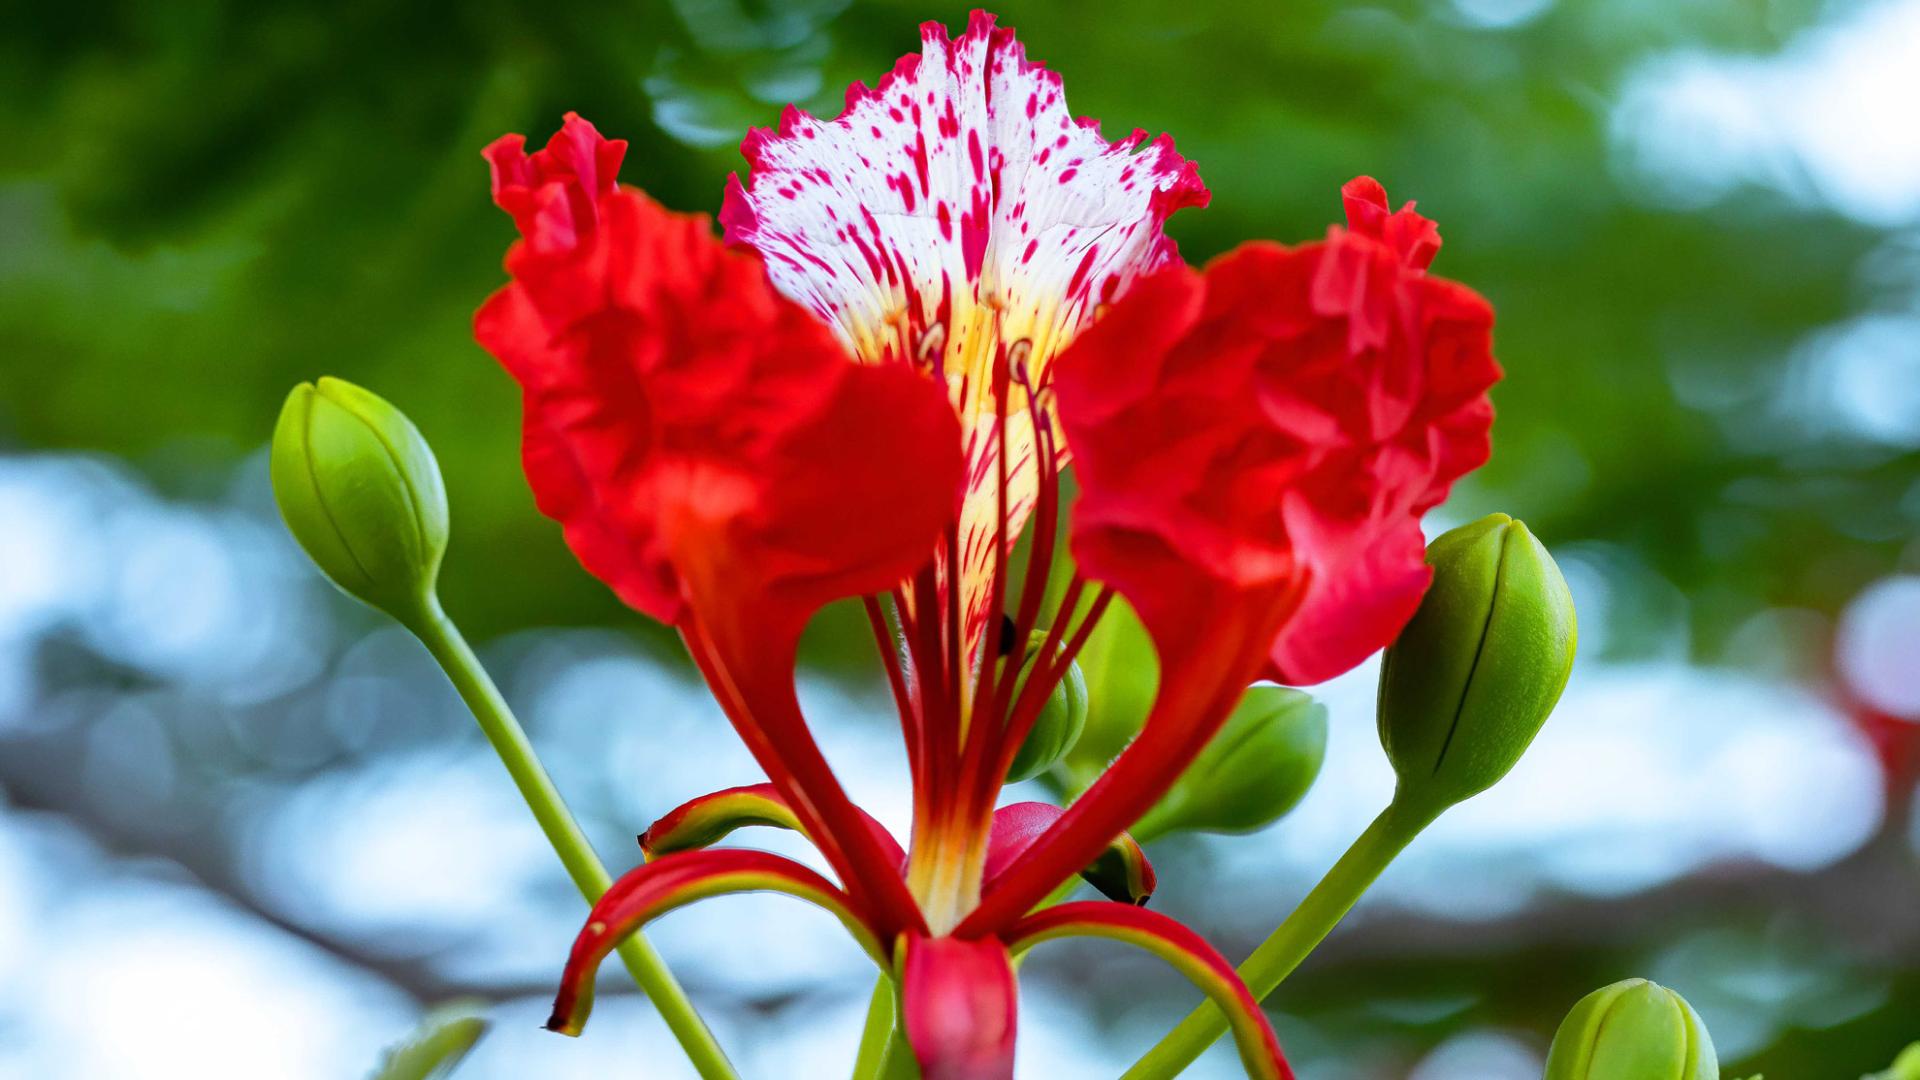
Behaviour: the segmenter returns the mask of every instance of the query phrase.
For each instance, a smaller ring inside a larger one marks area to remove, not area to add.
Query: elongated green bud
[[[1571,672],[1576,642],[1575,613],[1566,583],[1548,552],[1519,521],[1499,513],[1443,534],[1429,546],[1427,558],[1435,573],[1432,586],[1413,619],[1386,654],[1379,683],[1378,715],[1381,740],[1400,780],[1396,799],[1437,812],[1492,786],[1518,762],[1558,700]]]
[[[1088,690],[1078,663],[1070,663],[1059,683],[1055,685],[1015,757],[1007,778],[1011,782],[1029,779],[1050,768],[1072,749],[1085,729],[1088,715]],[[1015,688],[1023,687],[1041,653],[1047,635],[1045,631],[1034,631],[1030,638]]]
[[[1719,1068],[1712,1040],[1698,1015],[1679,994],[1644,979],[1630,979],[1598,989],[1578,1002],[1563,1021],[1553,1040],[1543,1080],[1719,1080]]]
[[[448,507],[442,479],[430,448],[412,423],[397,408],[371,392],[339,379],[323,377],[315,384],[302,383],[289,394],[273,434],[270,470],[277,502],[290,532],[324,573],[345,592],[409,625],[428,610],[448,537]]]
[[[1328,730],[1327,709],[1303,691],[1271,685],[1251,686],[1227,721],[1180,779],[1131,832],[1142,840],[1176,831],[1249,832],[1271,824],[1293,808],[1311,787],[1324,760]]]
[[[1159,676],[1158,657],[1149,635],[1126,600],[1116,596],[1102,619],[1095,626],[1077,658],[1089,690],[1089,715],[1083,734],[1062,761],[1059,771],[1063,794],[1077,793],[1093,782],[1141,730],[1156,695]]]

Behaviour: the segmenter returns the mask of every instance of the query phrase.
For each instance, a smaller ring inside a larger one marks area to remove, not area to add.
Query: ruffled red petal
[[[573,247],[597,222],[597,200],[613,193],[617,172],[627,147],[625,140],[605,140],[590,123],[569,111],[560,130],[553,135],[544,149],[529,155],[524,152],[525,138],[516,134],[505,135],[482,151],[492,170],[492,190],[495,203],[512,216],[522,234],[537,248],[555,252]]]
[[[1124,549],[1163,545],[1237,587],[1291,578],[1305,590],[1298,609],[1273,642],[1271,675],[1302,685],[1337,676],[1389,642],[1411,616],[1428,582],[1419,517],[1443,499],[1454,480],[1487,459],[1492,412],[1484,393],[1500,375],[1490,350],[1492,308],[1469,289],[1423,273],[1439,241],[1432,223],[1408,207],[1390,214],[1380,186],[1363,177],[1345,188],[1351,227],[1299,248],[1251,243],[1211,264],[1203,275],[1175,269],[1137,287],[1063,356],[1056,381],[1083,488],[1074,542],[1087,572],[1115,584],[1141,577],[1140,588],[1161,592]],[[1128,592],[1137,607],[1156,603]]]
[[[960,475],[959,425],[941,389],[906,367],[855,365],[826,325],[772,288],[757,257],[721,247],[703,217],[675,214],[611,180],[623,144],[602,141],[589,124],[572,117],[547,149],[527,157],[512,137],[489,148],[497,199],[526,237],[506,257],[514,282],[491,298],[476,317],[476,334],[525,390],[525,465],[541,510],[560,521],[583,564],[638,609],[670,623],[685,614],[688,576],[704,577],[749,604],[775,598],[804,615],[827,599],[886,587],[924,563],[957,505]]]
[[[1160,652],[1161,690],[1142,734],[1101,779],[1013,865],[959,932],[988,932],[1016,916],[1138,818],[1193,759],[1261,668],[1284,683],[1308,684],[1338,675],[1391,641],[1410,618],[1429,580],[1419,521],[1463,474],[1487,459],[1492,412],[1484,393],[1500,376],[1490,350],[1492,308],[1472,291],[1423,272],[1439,242],[1433,224],[1407,208],[1391,214],[1380,186],[1363,178],[1344,191],[1353,226],[1307,246],[1249,243],[1198,271],[1176,266],[1141,281],[1065,351],[1053,372],[1059,412],[1081,483],[1070,545],[1083,573],[1120,591],[1135,607]]]

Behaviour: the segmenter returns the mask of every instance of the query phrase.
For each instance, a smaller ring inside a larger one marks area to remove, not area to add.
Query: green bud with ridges
[[[1719,1080],[1718,1059],[1707,1029],[1693,1009],[1679,994],[1645,979],[1630,979],[1596,990],[1577,1003],[1562,1023],[1553,1040],[1543,1080]]]
[[[1262,685],[1249,688],[1227,721],[1180,779],[1131,832],[1140,840],[1178,831],[1245,833],[1267,826],[1291,810],[1310,789],[1324,761],[1328,732],[1328,710],[1304,692],[1285,687]]]
[[[428,612],[448,537],[448,508],[443,482],[431,450],[411,421],[393,405],[367,390],[335,378],[323,377],[316,384],[302,383],[289,394],[275,428],[269,466],[275,495],[288,529],[325,575],[345,592],[411,626]]]
[[[1006,779],[1008,783],[1029,779],[1049,769],[1075,746],[1086,726],[1089,700],[1086,682],[1078,664],[1070,662],[1065,673],[1053,688],[1013,761]],[[1047,635],[1047,631],[1034,631],[1030,636],[1024,658],[1017,677],[1016,692],[1023,687],[1041,653]]]
[[[1552,557],[1522,523],[1500,513],[1446,532],[1428,547],[1427,560],[1434,570],[1434,581],[1413,619],[1386,653],[1379,684],[1378,717],[1381,741],[1400,781],[1396,801],[1436,812],[1493,786],[1519,760],[1558,701],[1571,671],[1577,639],[1572,597]]]

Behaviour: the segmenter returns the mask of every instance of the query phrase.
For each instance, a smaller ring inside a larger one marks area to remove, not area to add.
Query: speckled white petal
[[[991,380],[996,363],[1010,353],[1022,359],[1027,386],[1044,387],[1051,358],[1109,301],[1138,276],[1179,256],[1162,229],[1169,214],[1209,198],[1193,164],[1177,154],[1168,135],[1149,141],[1143,130],[1109,143],[1092,119],[1075,119],[1067,109],[1060,76],[1027,59],[1013,33],[979,11],[957,40],[938,22],[922,25],[922,53],[905,57],[873,88],[851,86],[842,116],[826,121],[789,107],[777,130],[755,129],[743,144],[751,177],[731,181],[720,217],[727,240],[760,250],[775,286],[832,325],[864,361],[916,363],[946,383],[964,425],[970,477],[960,535],[969,648],[988,618],[986,588],[997,524],[998,444]],[[1016,386],[1007,404],[1009,545],[1031,509],[1036,488],[1035,437],[1024,390]]]

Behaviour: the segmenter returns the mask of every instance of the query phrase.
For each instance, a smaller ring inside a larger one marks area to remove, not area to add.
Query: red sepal
[[[996,877],[1041,836],[1065,812],[1062,808],[1040,802],[1024,802],[1004,806],[994,812],[983,869],[983,893],[993,890]],[[1082,877],[1110,900],[1145,906],[1156,887],[1156,875],[1141,846],[1129,834],[1121,833],[1099,857],[1080,872]]]
[[[547,1028],[566,1034],[578,1035],[591,1009],[594,977],[603,959],[623,941],[649,921],[680,906],[715,895],[759,891],[779,891],[807,900],[835,914],[878,964],[887,962],[872,925],[853,900],[817,873],[789,859],[764,852],[741,850],[714,850],[676,854],[641,866],[625,874],[596,902],[571,951]]]
[[[768,782],[725,789],[691,799],[654,822],[638,839],[644,856],[650,860],[677,852],[702,849],[718,842],[738,828],[753,826],[767,826],[790,829],[805,834],[805,827],[776,786]],[[897,840],[876,818],[859,811],[881,848],[888,852],[898,866],[905,863],[905,854]]]
[[[992,938],[970,940],[909,934],[900,939],[901,1008],[906,1033],[925,1080],[1011,1080],[1018,1010],[1017,983],[1006,945]]]
[[[1293,1074],[1262,1008],[1228,961],[1192,930],[1160,913],[1104,901],[1085,901],[1058,905],[1037,911],[1014,926],[1007,935],[1008,948],[1017,954],[1043,941],[1070,936],[1104,937],[1128,942],[1150,950],[1187,976],[1222,1008],[1228,1019],[1248,1076],[1268,1080],[1293,1080]]]

